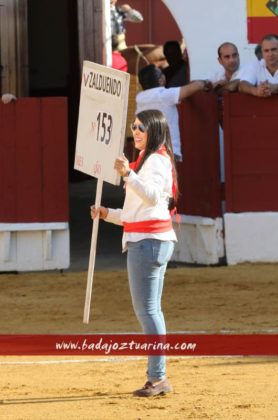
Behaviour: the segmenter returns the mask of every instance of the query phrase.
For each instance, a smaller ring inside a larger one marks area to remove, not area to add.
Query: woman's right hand
[[[90,210],[91,218],[94,219],[99,215],[99,218],[102,219],[106,219],[106,218],[108,214],[108,208],[101,206],[98,208],[95,207],[95,205],[92,205],[90,208]]]

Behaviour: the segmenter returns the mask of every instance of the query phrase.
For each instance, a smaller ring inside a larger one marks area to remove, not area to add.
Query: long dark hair
[[[140,120],[145,127],[148,136],[145,150],[141,160],[136,169],[135,172],[137,172],[141,169],[143,165],[150,155],[154,153],[162,146],[164,146],[169,157],[171,161],[173,170],[173,181],[175,185],[176,194],[173,198],[174,202],[173,204],[177,203],[178,193],[178,189],[177,174],[171,140],[169,128],[167,121],[163,113],[157,110],[146,110],[136,114],[136,118]]]

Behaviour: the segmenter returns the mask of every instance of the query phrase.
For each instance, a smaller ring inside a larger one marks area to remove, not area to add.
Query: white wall
[[[262,262],[267,263],[277,263],[278,259],[278,212],[248,212],[244,213],[227,213],[224,215],[225,225],[225,240],[227,263],[230,265],[249,262],[254,263]]]
[[[190,59],[191,75],[192,79],[207,77],[219,67],[217,60],[217,48],[222,42],[229,41],[235,43],[239,49],[242,65],[254,58],[254,46],[247,43],[247,4],[246,0],[212,0],[208,1],[186,0],[163,0],[175,19],[182,33],[187,45]]]

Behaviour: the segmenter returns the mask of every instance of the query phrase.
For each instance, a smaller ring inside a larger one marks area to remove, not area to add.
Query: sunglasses
[[[130,126],[131,130],[131,131],[135,131],[138,130],[143,133],[147,130],[146,129],[144,125],[145,124],[141,124],[143,123],[137,125],[137,124],[132,123]]]

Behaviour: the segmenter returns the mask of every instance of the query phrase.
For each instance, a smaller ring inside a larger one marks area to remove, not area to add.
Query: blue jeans
[[[155,239],[146,239],[136,242],[127,242],[128,253],[127,258],[127,265],[129,284],[133,307],[136,315],[143,329],[144,334],[149,334],[166,335],[166,330],[163,313],[161,309],[161,298],[163,289],[164,277],[168,262],[173,254],[174,244],[172,241],[162,241]],[[148,366],[147,375],[149,381],[162,380],[166,378],[166,357],[162,356],[148,356]]]

